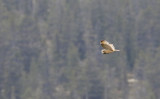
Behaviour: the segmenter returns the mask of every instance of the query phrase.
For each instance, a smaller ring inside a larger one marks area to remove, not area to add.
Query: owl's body
[[[101,50],[101,53],[106,54],[107,54],[117,51],[121,51],[116,49],[115,48],[113,45],[114,44],[111,44],[105,40],[102,40],[100,43],[101,45],[104,49]]]

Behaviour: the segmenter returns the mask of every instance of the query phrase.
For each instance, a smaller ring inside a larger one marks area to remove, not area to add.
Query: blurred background
[[[160,99],[160,29],[160,0],[0,0],[0,99]],[[106,55],[101,54],[101,50],[100,41],[104,39],[114,44],[116,48],[122,51]]]

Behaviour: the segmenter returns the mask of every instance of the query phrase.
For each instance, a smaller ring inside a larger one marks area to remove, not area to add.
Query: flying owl
[[[107,54],[117,51],[121,51],[116,49],[115,48],[113,45],[114,44],[111,44],[105,40],[102,40],[100,43],[101,45],[104,49],[101,50],[101,53],[103,54]]]

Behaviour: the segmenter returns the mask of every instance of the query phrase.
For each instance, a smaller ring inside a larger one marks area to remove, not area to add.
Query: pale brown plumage
[[[113,45],[114,44],[111,44],[105,40],[102,40],[100,43],[101,45],[104,49],[101,50],[101,53],[106,54],[107,54],[117,51],[121,51],[116,49],[115,48]]]

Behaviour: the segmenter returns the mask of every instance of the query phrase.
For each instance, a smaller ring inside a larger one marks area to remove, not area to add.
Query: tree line
[[[140,99],[158,99],[160,90],[159,75],[160,68],[159,64],[160,54],[159,56],[160,43],[159,34],[160,28],[160,0],[154,0],[151,1],[143,0],[65,0],[0,0],[0,98],[3,99]],[[104,39],[114,44],[116,48],[122,50],[119,52],[107,55],[102,55],[100,51],[102,49],[99,43]],[[139,82],[133,85],[135,87],[130,87],[127,81],[128,77],[126,76],[131,73]]]

